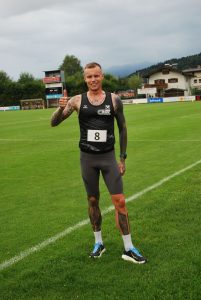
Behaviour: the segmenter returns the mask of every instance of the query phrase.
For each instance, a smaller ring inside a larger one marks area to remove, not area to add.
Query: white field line
[[[85,225],[89,224],[89,219],[84,219],[86,220],[81,221],[74,225],[65,229],[65,230],[59,233],[28,249],[19,253],[19,254],[10,259],[5,261],[0,264],[0,271],[5,269],[13,265],[27,257],[35,252],[37,252],[44,248],[50,244],[54,243],[58,240],[64,237],[74,231],[77,230]],[[132,201],[135,200],[141,196],[154,189],[160,186],[166,182],[179,175],[191,169],[201,163],[201,160],[199,160],[194,163],[164,178],[152,185],[146,188],[139,192],[134,194],[128,198],[126,200],[127,203]],[[109,206],[108,208],[102,211],[102,215],[105,215],[114,210],[114,206]]]
[[[77,139],[66,140],[61,139],[57,140],[53,139],[27,139],[9,138],[11,139],[7,138],[0,138],[0,142],[55,142],[53,143],[58,142],[66,142],[64,143],[72,142],[76,142],[79,140]]]
[[[64,143],[72,142],[76,142],[79,140],[77,139],[72,139],[68,140],[64,139],[58,139],[56,140],[52,138],[52,139],[32,139],[9,138],[0,138],[0,142],[66,142]],[[192,139],[188,140],[182,139],[173,140],[161,139],[132,139],[128,141],[131,142],[177,142],[175,143],[180,142],[201,142],[201,139]]]
[[[21,124],[29,123],[38,122],[49,120],[50,123],[50,118],[39,118],[37,119],[31,120],[27,120],[15,122],[11,122],[7,123],[3,122],[0,122],[0,124],[3,124],[5,126],[11,126]]]
[[[193,118],[197,117],[201,117],[201,113],[194,113],[196,114],[191,114],[180,116],[178,117],[181,118],[189,118],[193,117]]]
[[[201,138],[200,140],[196,139],[187,140],[183,139],[172,140],[164,139],[165,140],[161,139],[140,139],[130,140],[129,138],[129,142],[176,142],[174,143],[181,142],[201,142]]]

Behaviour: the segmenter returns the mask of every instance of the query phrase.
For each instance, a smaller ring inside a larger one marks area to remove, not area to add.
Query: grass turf
[[[113,211],[103,217],[103,236],[107,251],[100,260],[92,261],[87,256],[94,243],[90,225],[86,225],[54,243],[0,272],[1,287],[0,294],[2,299],[200,299],[200,233],[201,163],[193,168],[165,183],[161,186],[145,194],[135,201],[128,203],[129,215],[134,243],[149,260],[148,264],[140,266],[124,262],[121,258],[123,248],[121,238],[115,226]],[[52,129],[48,123],[53,110],[39,110],[35,111],[0,112],[0,147],[1,163],[0,167],[1,203],[0,219],[1,233],[0,257],[3,262],[88,217],[85,192],[80,175],[78,142],[79,132],[76,114],[58,127]],[[159,104],[124,106],[128,129],[128,150],[127,169],[124,179],[125,194],[128,197],[170,175],[201,159],[201,102],[191,103]],[[107,208],[111,203],[109,195],[101,179],[101,209]],[[116,146],[118,156],[118,142]]]

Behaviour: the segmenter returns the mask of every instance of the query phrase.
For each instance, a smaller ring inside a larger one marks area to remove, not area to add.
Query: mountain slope
[[[181,71],[185,69],[197,67],[199,65],[201,65],[201,53],[193,55],[179,58],[173,58],[169,60],[162,62],[157,63],[159,64],[152,65],[149,67],[137,70],[138,71],[135,71],[128,76],[129,77],[133,75],[139,74],[140,76],[145,77],[148,73],[156,70],[165,64],[176,64],[179,71]]]

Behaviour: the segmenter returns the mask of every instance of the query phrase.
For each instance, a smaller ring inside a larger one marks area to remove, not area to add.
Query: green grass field
[[[201,223],[200,219],[201,197],[201,102],[191,103],[157,104],[125,106],[128,131],[128,149],[127,170],[123,180],[126,198],[144,190],[141,196],[127,204],[134,244],[150,261],[145,265],[136,265],[122,260],[123,242],[115,225],[114,210],[103,215],[103,238],[107,250],[100,260],[92,260],[87,257],[95,241],[89,224],[83,225],[43,248],[0,270],[0,299],[121,299],[201,299],[200,283],[201,279],[200,239]],[[86,197],[80,174],[78,141],[79,133],[76,114],[57,127],[50,128],[50,119],[53,109],[32,111],[0,112],[0,262],[1,266],[7,261],[67,229],[88,218]],[[111,204],[110,198],[101,178],[101,209],[105,211]],[[146,193],[145,189],[181,170],[185,171]],[[119,154],[117,137],[116,154]],[[191,166],[188,170],[184,170],[187,166]]]

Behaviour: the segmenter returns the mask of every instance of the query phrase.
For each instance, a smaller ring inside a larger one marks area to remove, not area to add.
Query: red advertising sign
[[[53,77],[44,77],[43,79],[43,83],[48,83],[61,82],[61,77],[60,76],[57,76]]]

